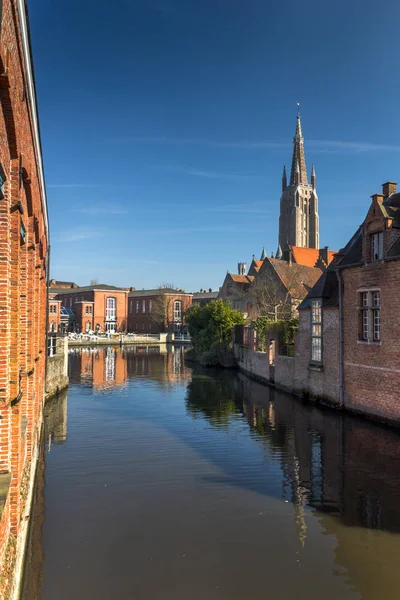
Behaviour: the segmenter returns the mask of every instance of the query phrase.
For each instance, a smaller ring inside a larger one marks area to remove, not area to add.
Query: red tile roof
[[[294,299],[302,299],[305,297],[321,276],[321,269],[294,263],[290,265],[287,261],[271,258],[267,258],[286,288]]]
[[[319,249],[291,246],[293,261],[298,264],[310,267],[318,266],[317,264],[320,257],[320,251]],[[336,252],[328,250],[328,264],[332,261]]]
[[[242,275],[229,274],[233,281],[234,281],[237,283],[249,284],[253,282],[254,278],[254,276]]]

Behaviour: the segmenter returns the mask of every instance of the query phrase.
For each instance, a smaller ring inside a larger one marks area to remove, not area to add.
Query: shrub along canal
[[[158,348],[78,348],[70,351],[70,392],[47,405],[45,438],[35,497],[35,514],[26,566],[24,600],[67,600],[75,599],[118,600],[241,600],[249,598],[312,600],[400,598],[400,575],[397,562],[400,551],[400,434],[366,421],[312,407],[232,371],[202,370],[184,364],[181,349],[162,354]]]

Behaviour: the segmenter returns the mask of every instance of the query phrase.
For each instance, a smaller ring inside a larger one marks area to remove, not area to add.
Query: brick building
[[[22,0],[3,0],[0,4],[0,99],[1,103],[0,120],[0,598],[17,598],[29,520],[43,418],[42,412],[44,395],[46,360],[47,281],[48,255],[48,222],[39,128],[26,3]]]
[[[48,306],[48,332],[61,332],[61,313],[62,305],[61,300],[57,300],[49,297]]]
[[[217,291],[213,291],[210,287],[209,290],[202,290],[202,289],[198,292],[193,293],[192,302],[192,304],[196,304],[202,307],[209,303],[210,302],[217,299],[218,297],[219,292]]]
[[[396,192],[396,184],[389,182],[383,185],[383,193],[372,196],[372,202],[364,222],[300,306],[300,329],[296,345],[296,384],[300,390],[316,397],[321,397],[346,408],[388,421],[400,422],[400,410],[398,406],[400,373],[400,323],[395,308],[399,296],[400,282],[400,194]]]
[[[73,323],[74,332],[84,332],[88,331],[112,333],[126,331],[127,327],[127,299],[129,290],[125,288],[121,288],[104,284],[95,284],[90,286],[78,287],[72,287],[68,289],[58,289],[54,288],[50,291],[54,294],[54,299],[61,301],[62,307],[69,311],[73,312],[74,320],[70,319],[70,323]]]
[[[141,290],[130,291],[128,299],[129,308],[128,317],[128,331],[138,333],[157,333],[169,331],[181,332],[185,325],[185,312],[192,304],[192,294],[183,291],[170,288],[163,289]]]

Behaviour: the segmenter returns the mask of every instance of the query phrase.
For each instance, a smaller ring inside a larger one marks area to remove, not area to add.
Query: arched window
[[[182,305],[181,301],[176,300],[175,302],[174,300],[174,321],[179,321],[181,320],[182,312]]]
[[[106,302],[106,319],[113,320],[115,320],[116,316],[116,299],[113,297],[107,297]]]

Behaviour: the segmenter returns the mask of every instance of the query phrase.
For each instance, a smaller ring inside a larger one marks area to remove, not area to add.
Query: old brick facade
[[[127,331],[127,304],[128,290],[103,284],[94,284],[96,285],[81,287],[76,287],[69,289],[52,289],[55,299],[60,300],[63,307],[74,312],[75,318],[73,324],[74,331],[79,332],[93,331],[96,332],[107,332],[114,333]]]
[[[339,406],[387,421],[400,423],[399,393],[400,369],[400,321],[397,316],[396,306],[400,288],[400,194],[396,194],[396,184],[390,182],[383,185],[383,194],[374,194],[370,208],[362,225],[314,287],[300,307],[300,328],[296,345],[296,373],[298,377],[299,391],[319,399],[327,400]],[[321,317],[313,323],[313,306],[320,302]],[[321,344],[321,354],[313,357],[313,338],[316,345]]]
[[[133,291],[129,293],[128,304],[128,331],[136,333],[157,333],[169,331],[181,331],[185,325],[185,314],[187,310],[192,304],[192,294],[170,288],[160,289]]]
[[[42,422],[46,359],[47,279],[48,253],[48,226],[44,180],[26,6],[22,0],[2,0],[0,15],[0,96],[1,100],[0,123],[0,409],[0,587],[0,597],[6,599],[16,597],[27,529]]]

